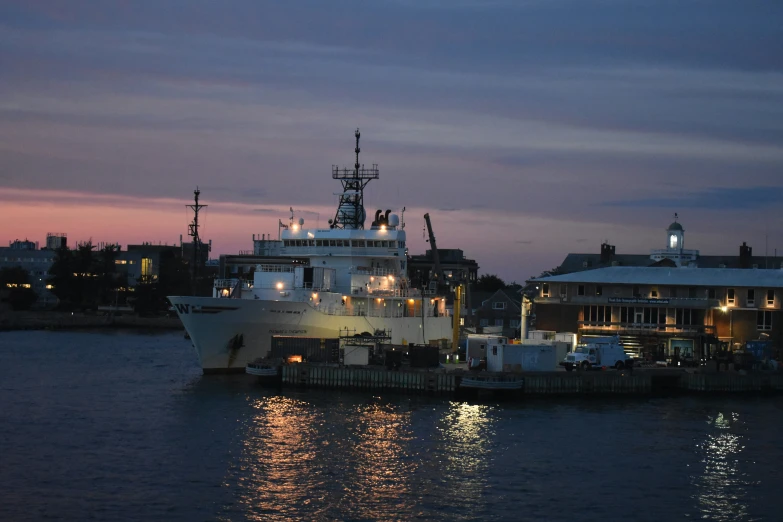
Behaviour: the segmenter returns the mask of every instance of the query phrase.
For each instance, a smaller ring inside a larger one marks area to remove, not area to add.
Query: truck
[[[588,370],[594,368],[612,367],[617,369],[630,368],[633,364],[633,358],[625,352],[617,336],[612,337],[596,337],[583,340],[574,351],[567,354],[564,360],[558,364],[570,372],[575,368],[579,370]]]

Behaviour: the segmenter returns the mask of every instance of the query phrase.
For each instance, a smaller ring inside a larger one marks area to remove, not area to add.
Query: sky
[[[423,214],[429,212],[439,248],[458,248],[480,264],[480,274],[496,274],[508,281],[522,281],[559,264],[569,252],[598,252],[603,240],[615,245],[618,253],[642,253],[665,246],[665,231],[676,211],[686,231],[685,246],[709,254],[737,254],[744,240],[760,255],[783,249],[783,2],[744,0],[287,0],[115,0],[0,0],[0,245],[20,238],[44,242],[47,232],[68,233],[69,241],[178,243],[192,216],[186,209],[197,186],[206,205],[202,237],[212,240],[212,256],[252,249],[252,234],[277,234],[278,219],[287,220],[289,207],[309,225],[324,227],[335,212],[340,185],[331,178],[331,165],[353,166],[354,129],[361,128],[361,163],[378,163],[381,175],[364,192],[368,216],[380,208],[402,211],[411,254],[424,253]]]

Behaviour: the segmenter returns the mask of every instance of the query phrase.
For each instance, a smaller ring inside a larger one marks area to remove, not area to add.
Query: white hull
[[[193,343],[203,370],[209,372],[244,371],[248,363],[269,355],[273,336],[289,336],[319,338],[336,338],[347,329],[349,333],[373,332],[380,328],[391,332],[391,344],[414,343],[427,343],[431,340],[450,338],[452,333],[452,316],[423,317],[380,317],[337,315],[326,314],[303,302],[176,296],[169,297]]]

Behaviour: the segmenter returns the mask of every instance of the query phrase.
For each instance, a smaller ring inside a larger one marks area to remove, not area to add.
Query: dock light
[[[414,298],[413,300],[412,298],[407,301],[411,304],[415,303],[414,302]]]
[[[728,311],[728,307],[726,306],[721,306],[721,311],[725,313]]]
[[[283,284],[282,282],[278,282],[276,286],[278,290],[282,290],[283,288]]]
[[[391,275],[388,276],[389,281],[393,282],[394,281],[394,277]]]
[[[381,298],[377,298],[377,302],[379,303],[383,300]]]
[[[312,299],[315,300],[318,298],[318,295],[315,291],[312,295]]]
[[[292,230],[295,232],[297,232],[299,227],[299,225],[295,224],[292,225]]]
[[[380,228],[381,231],[386,231],[386,225],[381,225]]]

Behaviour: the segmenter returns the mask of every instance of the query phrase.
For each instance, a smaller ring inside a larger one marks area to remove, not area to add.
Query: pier
[[[281,365],[273,377],[259,377],[264,382],[281,386],[305,389],[335,389],[365,391],[391,391],[401,393],[462,398],[484,393],[522,397],[569,396],[639,396],[720,393],[783,393],[783,373],[744,373],[739,372],[697,373],[674,369],[625,371],[567,372],[473,372],[462,369],[406,369],[390,370],[383,367],[348,367],[336,365],[299,363]],[[476,381],[486,382],[487,386],[476,386]],[[501,381],[505,386],[491,384]]]

